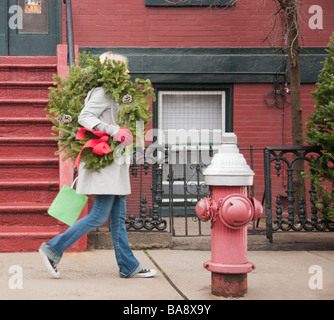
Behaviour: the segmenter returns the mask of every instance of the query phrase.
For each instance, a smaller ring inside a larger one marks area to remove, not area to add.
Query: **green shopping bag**
[[[89,197],[81,194],[77,194],[75,189],[64,184],[62,188],[49,208],[47,212],[52,216],[62,222],[70,226],[71,226],[75,223],[79,216]],[[73,187],[75,180],[72,185]]]

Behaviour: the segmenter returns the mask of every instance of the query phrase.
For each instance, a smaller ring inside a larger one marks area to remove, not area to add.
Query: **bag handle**
[[[78,178],[78,175],[74,180],[71,186],[72,189],[76,189],[76,186],[75,185]]]
[[[71,186],[72,189],[76,189],[76,182],[78,178],[78,170],[79,169],[75,168],[73,174],[73,182]]]

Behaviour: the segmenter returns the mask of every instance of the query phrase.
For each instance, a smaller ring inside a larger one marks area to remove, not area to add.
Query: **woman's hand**
[[[117,141],[126,146],[127,145],[131,144],[133,141],[133,137],[131,133],[130,129],[122,127],[116,126],[118,125],[107,124],[103,122],[102,122],[96,126],[95,129],[101,131],[105,132],[109,135],[116,139]]]
[[[116,134],[114,136],[115,139],[122,144],[126,146],[127,145],[131,144],[133,141],[133,137],[131,133],[130,129],[122,127],[120,127],[120,128]]]

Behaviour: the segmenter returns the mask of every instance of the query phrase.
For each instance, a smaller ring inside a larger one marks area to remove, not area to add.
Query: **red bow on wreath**
[[[77,132],[76,136],[76,140],[80,140],[85,138],[85,132],[88,131],[101,138],[97,139],[92,139],[87,141],[82,148],[79,154],[78,155],[73,168],[79,167],[81,154],[84,148],[93,148],[93,152],[99,155],[107,154],[111,152],[111,149],[108,143],[109,138],[110,138],[108,134],[104,132],[96,130],[90,130],[86,128],[82,128]]]

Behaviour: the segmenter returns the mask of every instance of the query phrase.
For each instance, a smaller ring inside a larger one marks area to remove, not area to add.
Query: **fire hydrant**
[[[237,136],[233,133],[225,133],[222,137],[222,144],[208,167],[204,172],[205,182],[210,187],[210,195],[200,200],[196,206],[196,215],[203,221],[211,221],[211,260],[204,263],[204,267],[212,273],[211,293],[217,296],[232,297],[242,297],[247,291],[247,273],[255,269],[255,265],[247,260],[247,225],[260,217],[263,211],[261,203],[257,200],[248,196],[248,189],[253,183],[254,172],[248,166],[242,154],[240,154],[237,145]]]

